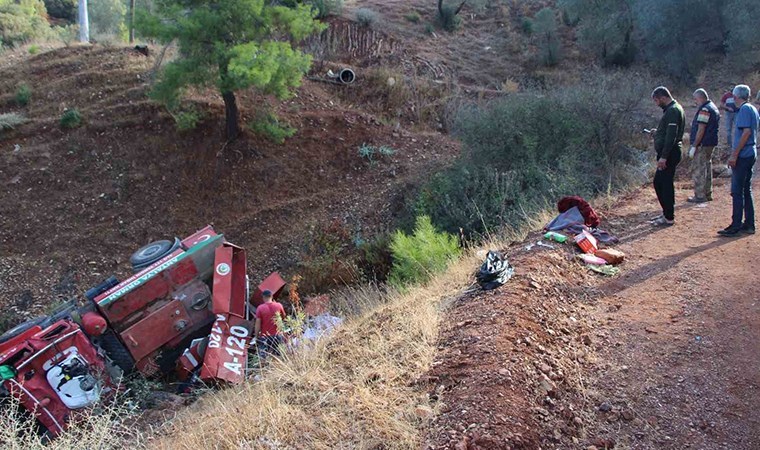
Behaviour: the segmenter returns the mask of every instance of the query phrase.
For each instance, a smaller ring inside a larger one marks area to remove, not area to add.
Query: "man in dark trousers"
[[[691,125],[689,158],[693,159],[694,196],[687,200],[693,203],[700,203],[712,201],[712,160],[713,152],[718,143],[720,115],[718,108],[709,98],[707,92],[703,89],[698,89],[692,94],[697,109]]]
[[[663,114],[655,133],[654,144],[657,156],[657,171],[654,178],[654,187],[663,212],[662,216],[653,219],[652,224],[656,226],[674,226],[675,191],[674,184],[675,171],[682,158],[682,144],[685,125],[685,118],[683,108],[672,96],[667,87],[659,86],[652,93],[652,98],[655,104],[663,109]]]

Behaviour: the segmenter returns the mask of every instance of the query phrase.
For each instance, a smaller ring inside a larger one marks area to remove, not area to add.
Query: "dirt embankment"
[[[654,230],[646,222],[658,212],[653,190],[643,189],[605,213],[605,225],[622,239],[618,247],[629,255],[618,278],[595,276],[572,260],[571,249],[525,251],[521,245],[509,250],[518,276],[497,291],[462,297],[448,313],[430,380],[431,395],[439,401],[440,413],[428,428],[428,448],[486,449],[539,448],[576,449],[756,449],[760,440],[760,423],[755,413],[760,405],[760,339],[760,289],[752,263],[760,252],[760,241],[753,235],[728,240],[714,234],[729,223],[730,201],[726,180],[718,181],[713,202],[695,207],[686,203],[690,185],[679,185],[676,227]]]
[[[338,99],[333,85],[307,81],[292,99],[276,107],[281,118],[300,131],[283,145],[275,145],[247,132],[244,138],[225,148],[220,131],[224,109],[215,95],[193,94],[193,101],[200,102],[207,116],[195,131],[179,133],[166,111],[146,97],[155,60],[125,48],[75,47],[55,50],[0,67],[2,110],[18,110],[31,121],[0,138],[0,182],[3,186],[0,204],[0,282],[0,304],[13,305],[19,314],[40,309],[42,305],[80,293],[113,272],[123,276],[128,271],[125,262],[134,249],[154,239],[188,234],[211,222],[232,241],[248,248],[253,281],[272,270],[288,270],[298,259],[316,229],[338,219],[355,237],[365,239],[388,229],[409,191],[427,174],[446,164],[458,153],[458,146],[440,133],[410,130],[382,123],[377,117]],[[392,146],[396,154],[371,164],[357,151],[364,144]],[[77,108],[85,119],[82,128],[62,131],[57,120],[66,108]],[[238,97],[245,120],[254,114],[263,99],[244,91]],[[13,103],[13,94],[23,82],[33,90],[29,107],[18,109]]]

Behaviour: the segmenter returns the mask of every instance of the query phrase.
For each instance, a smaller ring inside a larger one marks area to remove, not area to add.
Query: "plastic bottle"
[[[564,235],[556,232],[550,231],[544,235],[544,238],[548,240],[553,241],[560,243],[565,243],[567,240],[567,236]]]

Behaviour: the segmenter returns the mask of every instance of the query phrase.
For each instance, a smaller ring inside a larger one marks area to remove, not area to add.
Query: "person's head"
[[[262,297],[264,302],[267,303],[272,301],[273,299],[273,295],[271,291],[269,290],[264,290],[262,293]]]
[[[651,95],[653,100],[658,107],[664,107],[668,105],[673,99],[671,94],[667,88],[663,86],[658,86],[660,87],[655,88]]]
[[[755,104],[759,106],[760,106],[760,92],[758,92],[755,99]]]
[[[751,90],[748,85],[740,85],[735,86],[732,92],[734,97],[736,101],[737,107],[749,101],[751,94]]]
[[[705,89],[700,88],[693,92],[693,98],[696,106],[699,106],[709,101],[709,96]]]

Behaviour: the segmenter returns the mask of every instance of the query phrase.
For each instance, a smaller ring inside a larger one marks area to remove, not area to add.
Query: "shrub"
[[[249,127],[255,133],[277,144],[283,144],[287,138],[291,137],[295,134],[296,129],[291,127],[286,124],[281,124],[276,116],[271,113],[261,115],[250,124]]]
[[[67,129],[71,129],[76,128],[80,126],[82,121],[82,117],[77,109],[67,109],[62,115],[60,119],[60,127]]]
[[[77,0],[44,0],[45,5],[48,13],[52,18],[63,19],[70,22],[76,21],[78,4]]]
[[[374,25],[378,20],[378,14],[374,11],[368,8],[359,8],[356,12],[356,19],[359,24],[366,27],[370,27]]]
[[[419,23],[421,19],[421,17],[419,13],[415,11],[412,11],[412,12],[405,14],[404,17],[407,21],[414,23]]]
[[[326,18],[330,16],[338,15],[342,12],[343,6],[343,0],[312,0],[309,2],[316,13],[316,18],[321,19]]]
[[[28,121],[22,115],[15,113],[6,113],[4,114],[0,114],[0,132],[14,129],[18,126]]]
[[[0,46],[7,46],[12,47],[27,42],[32,39],[44,37],[50,29],[46,19],[45,5],[40,0],[22,0],[18,2],[13,2],[6,0],[0,0]]]
[[[550,93],[536,92],[509,95],[484,106],[464,106],[458,110],[452,128],[463,144],[463,154],[451,169],[437,174],[422,189],[408,212],[413,215],[425,214],[430,216],[434,224],[450,232],[457,232],[461,226],[468,236],[476,237],[507,226],[518,226],[532,213],[566,195],[591,195],[617,189],[642,180],[644,175],[641,153],[627,146],[637,137],[630,121],[631,111],[645,99],[650,88],[645,77],[638,75],[632,79],[621,76],[590,73],[585,84]]]
[[[128,30],[126,23],[127,5],[121,0],[89,0],[88,8],[91,30],[91,34],[100,36],[100,42],[104,41],[104,36],[113,36],[117,40],[126,41],[128,37]]]
[[[439,3],[438,18],[439,26],[446,31],[452,32],[458,29],[461,24],[461,19],[458,14],[460,10],[459,7],[456,7]]]
[[[426,216],[419,216],[416,221],[413,234],[408,235],[401,231],[397,231],[392,238],[390,246],[393,260],[393,264],[389,280],[392,285],[399,286],[425,282],[434,274],[442,271],[447,267],[451,260],[457,257],[461,252],[457,239],[454,235],[437,231],[433,225],[430,218]]]
[[[534,23],[532,19],[526,17],[522,19],[521,24],[521,28],[524,34],[529,35],[533,34],[534,28]]]
[[[376,158],[377,156],[384,157],[388,157],[393,155],[397,152],[394,149],[388,146],[380,146],[380,147],[364,144],[358,149],[358,153],[361,158],[365,159],[369,162],[370,166],[374,166],[377,161]]]
[[[15,97],[15,102],[20,106],[24,106],[28,105],[29,101],[30,101],[32,92],[28,85],[22,84],[16,92]]]
[[[67,47],[68,47],[77,39],[77,35],[79,30],[79,26],[75,24],[70,25],[54,27],[52,31],[53,35],[62,43]]]
[[[542,64],[546,66],[554,66],[559,62],[560,56],[560,42],[557,33],[557,28],[556,13],[554,9],[546,7],[539,11],[536,15],[534,23],[536,32],[540,41],[540,59]]]
[[[41,48],[37,45],[31,45],[28,49],[28,53],[31,55],[35,55],[39,53],[40,49]]]
[[[202,120],[203,116],[200,112],[193,108],[189,108],[172,115],[175,121],[176,126],[179,131],[188,131],[196,128],[198,123]]]

